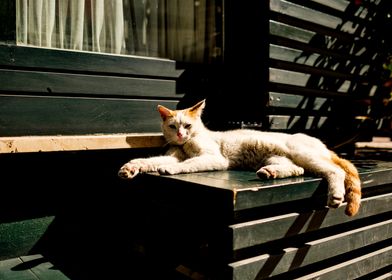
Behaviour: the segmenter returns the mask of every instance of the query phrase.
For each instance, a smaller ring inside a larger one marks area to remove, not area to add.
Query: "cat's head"
[[[201,120],[201,115],[205,106],[205,100],[204,100],[191,107],[186,109],[180,110],[171,110],[161,105],[158,105],[158,110],[161,116],[162,120],[162,131],[167,141],[172,144],[178,145],[182,145],[188,141],[193,137],[204,127]]]

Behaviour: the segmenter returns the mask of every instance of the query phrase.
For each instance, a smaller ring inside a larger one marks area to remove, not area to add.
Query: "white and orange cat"
[[[361,196],[361,184],[357,170],[353,164],[347,160],[341,158],[327,148],[319,139],[300,133],[294,134],[266,132],[244,129],[233,130],[221,132],[208,130],[202,122],[201,117],[205,104],[204,100],[190,108],[182,110],[171,110],[163,106],[158,105],[158,110],[162,118],[162,129],[164,136],[170,147],[165,155],[147,158],[134,159],[122,166],[118,173],[120,177],[127,179],[135,177],[138,173],[155,172],[162,174],[176,174],[218,170],[239,169],[249,169],[256,170],[257,177],[264,178],[282,178],[303,175],[305,171],[324,177],[328,184],[328,206],[336,208],[346,201],[347,205],[345,211],[347,215],[352,216],[359,211]]]

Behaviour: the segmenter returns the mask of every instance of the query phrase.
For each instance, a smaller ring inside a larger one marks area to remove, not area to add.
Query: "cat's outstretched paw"
[[[344,201],[344,194],[340,194],[334,193],[336,194],[330,194],[328,197],[328,201],[327,203],[328,207],[333,208],[338,208]]]
[[[265,167],[261,167],[256,173],[258,177],[262,179],[277,178],[278,175],[276,170],[267,166],[263,166]]]
[[[130,163],[125,163],[120,169],[118,173],[118,175],[120,178],[127,179],[131,179],[135,177],[140,171],[140,169],[137,165]]]

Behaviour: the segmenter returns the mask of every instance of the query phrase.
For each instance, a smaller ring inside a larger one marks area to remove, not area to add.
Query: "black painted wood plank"
[[[273,107],[282,108],[289,108],[305,110],[309,111],[312,110],[317,111],[318,115],[323,114],[323,115],[330,111],[330,107],[328,105],[328,98],[315,98],[305,97],[297,95],[285,94],[283,93],[269,92],[268,105],[269,108]],[[328,108],[322,108],[326,106]]]
[[[52,97],[0,95],[0,136],[50,135],[65,135],[80,134],[109,133],[162,132],[160,127],[161,121],[159,114],[156,109],[157,105],[160,104],[174,109],[178,101],[123,99],[86,98],[56,97]]]
[[[281,203],[286,203],[290,201],[300,200],[305,198],[314,199],[315,196],[321,203],[323,197],[326,193],[326,186],[321,178],[303,177],[295,177],[297,178],[292,178],[277,180],[269,180],[270,184],[270,187],[266,186],[263,181],[257,185],[253,179],[253,184],[243,184],[235,188],[236,197],[235,210],[241,210]],[[385,162],[369,170],[362,170],[360,174],[363,190],[392,182],[392,167],[391,163]],[[251,178],[249,173],[249,180]]]
[[[320,129],[325,123],[328,118],[324,116],[318,117],[320,116],[309,116],[312,114],[306,111],[302,112],[302,115],[298,115],[300,113],[297,109],[295,112],[293,110],[288,116],[283,114],[280,110],[276,110],[279,112],[275,112],[275,115],[267,115],[268,122],[269,126],[268,129],[272,131],[284,131],[289,132],[287,131],[300,132],[307,132],[307,131]]]
[[[349,2],[345,1],[327,1],[329,0],[320,1],[294,0],[290,0],[290,2],[309,8],[313,10],[319,11],[327,14],[332,15],[338,18],[344,18],[347,16],[344,12],[347,8],[349,6]],[[361,18],[357,20],[361,21]]]
[[[1,81],[0,90],[7,92],[15,92],[19,94],[32,93],[43,93],[49,95],[98,95],[109,96],[144,97],[153,97],[178,98],[182,96],[176,94],[176,84],[174,80],[135,78],[95,75],[71,74],[32,71],[10,70],[0,70],[0,79]]]
[[[283,273],[311,264],[343,254],[380,242],[392,237],[392,219],[378,223],[358,228],[335,235],[308,241],[300,247],[291,247],[283,249],[282,253],[274,254],[266,254],[257,256],[230,264],[233,269],[233,279],[244,279],[240,277],[246,275],[247,279],[258,279],[276,275]]]
[[[300,5],[295,4],[288,1],[280,0],[270,0],[270,7],[271,11],[276,12],[282,15],[286,15],[294,17],[310,23],[328,27],[334,29],[342,23],[342,19],[334,15],[329,14],[324,11],[315,10],[306,6]]]
[[[391,264],[392,245],[387,247],[379,249],[375,251],[341,263],[335,265],[310,274],[295,278],[299,280],[310,279],[328,280],[333,279],[355,279],[382,268],[387,266]]]
[[[334,91],[314,88],[299,86],[286,84],[282,83],[277,83],[271,82],[269,83],[270,87],[270,90],[276,92],[298,95],[317,97],[331,98],[348,99],[360,98],[358,95],[358,97],[353,95],[341,92]]]
[[[352,61],[357,63],[366,64],[371,64],[371,57],[367,57],[352,55],[345,53],[341,52],[337,52],[334,50],[328,49],[327,45],[319,45],[309,44],[309,41],[303,42],[294,39],[290,39],[290,37],[286,37],[279,35],[270,35],[270,43],[281,46],[286,47],[292,48],[304,51],[304,55],[307,54],[319,54],[324,56],[333,58],[343,62],[346,61]]]
[[[42,69],[69,72],[73,73],[78,72],[91,72],[106,73],[110,75],[117,74],[122,75],[162,77],[172,79],[176,79],[182,74],[183,70],[177,69],[175,61],[164,59],[151,58],[132,56],[125,56],[96,53],[60,50],[56,49],[50,49],[31,47],[26,47],[10,45],[0,45],[0,64],[5,68],[29,68],[38,70]]]
[[[285,15],[275,11],[271,11],[270,14],[271,15],[270,19],[279,22],[292,26],[315,32],[315,33],[333,37],[345,42],[349,43],[360,38],[347,32],[340,31],[333,28],[329,27],[316,23],[310,22],[306,20],[289,15]]]
[[[362,200],[360,210],[357,215],[353,217],[349,217],[344,214],[344,206],[337,209],[329,209],[315,210],[310,212],[298,213],[293,213],[272,217],[231,225],[233,240],[233,250],[237,250],[257,245],[278,239],[296,235],[301,233],[310,232],[328,227],[351,222],[360,219],[387,212],[391,210],[390,206],[392,202],[392,194],[386,194],[373,197],[366,198]]]
[[[254,171],[238,171],[230,170],[228,171],[200,172],[200,173],[181,174],[169,176],[161,176],[162,180],[167,180],[167,182],[189,183],[207,188],[213,188],[223,193],[231,192],[231,195],[234,211],[239,211],[259,207],[277,205],[281,203],[285,203],[310,199],[317,201],[322,205],[326,205],[327,184],[321,178],[305,176],[280,179],[270,179],[266,180],[258,179]],[[361,169],[360,174],[363,190],[370,189],[384,184],[388,184],[392,182],[392,164],[389,162],[383,162],[369,169]],[[154,177],[158,174],[150,174]]]
[[[340,72],[338,71],[325,68],[303,65],[296,63],[283,61],[272,59],[270,59],[270,66],[274,68],[278,68],[278,69],[291,71],[310,74],[318,76],[327,77],[338,79],[347,80],[358,82],[367,82],[365,77],[360,75],[356,75],[349,73]],[[351,71],[351,68],[346,68],[346,70]]]

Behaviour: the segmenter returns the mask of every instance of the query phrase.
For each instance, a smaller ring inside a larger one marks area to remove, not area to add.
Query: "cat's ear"
[[[187,110],[189,115],[191,115],[193,117],[200,117],[202,113],[204,108],[205,108],[205,101],[206,101],[205,99],[199,102],[195,105]]]
[[[160,114],[162,119],[165,120],[169,117],[173,116],[173,111],[161,105],[158,105],[157,109]]]

